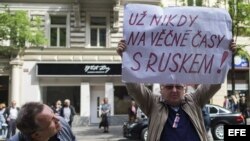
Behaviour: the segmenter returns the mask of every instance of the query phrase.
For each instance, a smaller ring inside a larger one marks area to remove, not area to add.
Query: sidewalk
[[[99,127],[97,126],[78,127],[72,127],[72,129],[75,135],[76,135],[77,141],[131,141],[123,137],[122,129],[122,125],[117,125],[119,126],[110,126],[109,133],[103,133],[103,128],[99,129]]]
[[[77,141],[132,141],[123,137],[122,129],[122,125],[117,125],[115,126],[110,126],[109,133],[103,133],[103,128],[101,128],[100,130],[98,126],[92,126],[76,127],[72,127],[72,131],[73,131],[76,137]],[[0,139],[0,141],[4,141],[6,140]],[[135,141],[134,139],[133,141]]]

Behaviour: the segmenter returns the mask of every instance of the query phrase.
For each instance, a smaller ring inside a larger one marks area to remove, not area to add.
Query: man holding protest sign
[[[230,17],[223,12],[218,14],[217,19],[210,20],[211,31],[218,28],[225,29],[222,33],[216,31],[210,34],[207,29],[200,29],[203,25],[204,16],[208,9],[199,9],[195,12],[187,8],[183,12],[181,8],[176,8],[166,12],[155,6],[135,4],[129,4],[125,6],[124,33],[125,40],[120,41],[117,48],[117,53],[122,56],[123,66],[122,75],[123,79],[126,83],[128,93],[136,102],[149,119],[149,123],[148,141],[208,141],[202,115],[202,108],[213,95],[221,88],[221,84],[225,77],[228,69],[226,64],[230,64],[231,54],[228,47],[234,51],[236,47],[235,43],[231,41],[232,37],[230,33]],[[161,95],[154,95],[143,83],[161,83]],[[200,83],[195,92],[191,94],[185,94],[185,83],[194,84]],[[179,27],[183,27],[186,22],[184,29],[185,33],[177,35],[173,32],[179,33]],[[219,22],[219,27],[214,24],[212,20],[218,20],[223,18],[225,22]],[[173,37],[172,46],[166,46],[170,44],[168,37]],[[197,43],[196,37],[201,37],[199,47]],[[216,65],[216,59],[221,59],[221,63]],[[178,36],[180,40],[174,39],[175,35]],[[189,14],[190,10],[190,17],[183,14]],[[150,30],[145,32],[142,30]],[[160,13],[163,15],[156,15]],[[143,13],[137,14],[142,11]],[[182,50],[188,51],[187,53]],[[221,12],[219,9],[217,12]],[[188,23],[188,17],[190,22]],[[164,15],[166,13],[169,15]]]
[[[206,131],[204,126],[202,114],[201,107],[204,107],[205,103],[221,88],[221,84],[203,85],[199,85],[196,91],[192,94],[185,94],[185,84],[161,84],[161,96],[153,94],[146,86],[142,84],[132,83],[126,83],[128,94],[133,97],[144,113],[148,116],[150,120],[148,136],[148,140],[153,141],[159,141],[157,140],[166,141],[179,141],[183,140],[188,141],[207,141]],[[124,40],[119,42],[117,51],[120,56],[126,48],[126,44]],[[231,49],[235,50],[236,46],[235,43],[231,43]]]

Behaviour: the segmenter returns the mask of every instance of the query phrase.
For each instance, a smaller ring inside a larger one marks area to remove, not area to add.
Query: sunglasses
[[[163,85],[163,87],[169,90],[172,90],[174,87],[178,90],[183,90],[184,88],[184,86],[182,85]]]

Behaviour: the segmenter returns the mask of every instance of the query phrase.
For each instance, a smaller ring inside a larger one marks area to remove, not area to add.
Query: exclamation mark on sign
[[[229,54],[228,51],[224,51],[221,61],[220,68],[221,68],[222,65],[225,61]],[[218,73],[222,72],[221,71],[221,69],[218,69],[217,72]]]

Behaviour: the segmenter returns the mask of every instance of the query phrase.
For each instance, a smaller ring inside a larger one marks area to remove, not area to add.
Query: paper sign
[[[214,84],[223,82],[231,65],[232,52],[228,49],[232,38],[231,28],[232,24],[230,16],[226,10],[217,8],[195,7],[172,7],[164,8],[157,6],[141,4],[127,4],[124,8],[124,36],[127,46],[126,50],[123,54],[122,71],[122,77],[123,81],[130,82],[155,83],[169,83],[210,84]]]

